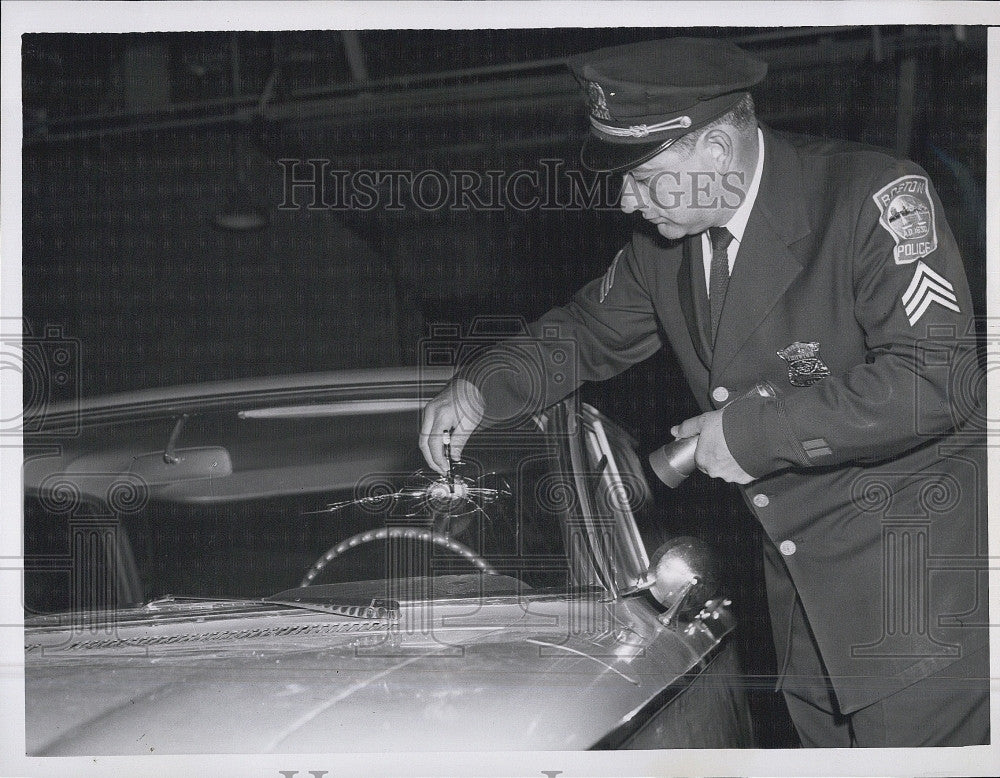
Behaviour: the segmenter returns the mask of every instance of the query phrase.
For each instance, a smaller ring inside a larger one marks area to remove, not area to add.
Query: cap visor
[[[622,172],[637,166],[650,159],[671,145],[675,139],[659,140],[642,143],[609,143],[589,132],[585,139],[580,154],[581,163],[586,169],[596,172]]]

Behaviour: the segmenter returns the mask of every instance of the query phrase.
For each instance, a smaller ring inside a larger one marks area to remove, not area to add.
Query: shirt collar
[[[752,180],[743,202],[725,226],[734,237],[737,243],[741,242],[754,204],[757,196],[761,179],[764,159],[764,142],[762,130],[758,127],[757,132],[759,153]]]

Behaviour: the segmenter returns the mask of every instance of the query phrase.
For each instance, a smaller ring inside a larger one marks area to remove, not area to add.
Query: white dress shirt
[[[758,158],[752,180],[743,202],[733,215],[729,222],[724,225],[735,238],[728,247],[729,272],[731,276],[734,264],[759,188],[763,165],[764,155],[764,143],[762,131],[758,127]],[[702,249],[706,289],[710,289],[710,273],[712,257],[712,247],[707,229],[702,235]]]

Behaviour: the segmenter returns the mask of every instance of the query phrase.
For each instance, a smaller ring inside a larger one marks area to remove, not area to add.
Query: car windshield
[[[449,581],[465,581],[471,596],[482,592],[482,572],[503,575],[513,592],[587,585],[567,562],[568,532],[577,500],[558,437],[536,419],[516,430],[473,435],[450,481],[427,468],[416,445],[418,414],[411,409],[349,413],[334,405],[304,412],[267,408],[191,415],[174,442],[179,463],[165,463],[161,447],[172,435],[176,418],[109,424],[87,429],[70,443],[72,458],[91,472],[46,476],[37,488],[29,488],[26,503],[26,608],[27,614],[130,607],[169,595],[220,598],[259,598],[299,586],[364,582],[385,583],[385,594],[401,600],[436,596],[426,580],[449,576]],[[221,460],[228,466],[225,475],[211,477]],[[462,586],[439,588],[460,597]]]

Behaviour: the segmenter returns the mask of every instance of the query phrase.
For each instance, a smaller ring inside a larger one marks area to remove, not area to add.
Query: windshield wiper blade
[[[280,594],[263,598],[263,602],[325,613],[343,617],[374,620],[384,620],[397,621],[400,616],[400,607],[398,601],[387,599],[373,598],[367,604],[348,603],[337,601],[324,601],[304,596],[296,596],[289,593]]]

